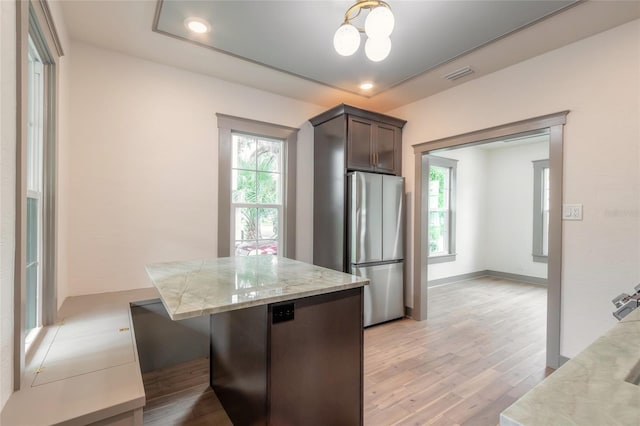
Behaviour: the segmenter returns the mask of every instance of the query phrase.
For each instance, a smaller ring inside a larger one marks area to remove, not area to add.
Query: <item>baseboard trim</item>
[[[523,275],[502,272],[490,270],[484,270],[475,272],[457,275],[428,281],[428,288],[431,288],[467,280],[485,277],[490,277],[507,279],[532,284],[546,286],[547,284],[547,279]]]
[[[461,281],[464,281],[472,279],[484,277],[488,275],[486,269],[485,271],[481,271],[463,274],[433,280],[429,280],[427,284],[429,288],[435,287]]]
[[[559,361],[559,367],[563,365],[571,359],[566,357],[565,357],[561,355],[560,354]]]
[[[405,317],[412,318],[413,320],[413,308],[411,307],[405,306]]]
[[[492,277],[509,279],[511,280],[524,282],[538,285],[547,286],[547,282],[548,282],[546,278],[542,278],[530,276],[509,273],[501,272],[497,271],[487,270],[487,275]]]

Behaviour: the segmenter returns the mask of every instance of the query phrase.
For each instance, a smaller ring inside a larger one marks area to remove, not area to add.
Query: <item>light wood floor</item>
[[[146,397],[146,402],[143,415],[145,425],[171,426],[176,425],[204,426],[208,425],[233,426],[216,396],[209,385],[209,358],[183,363],[174,367],[158,370],[142,374]]]
[[[499,421],[499,413],[545,377],[546,288],[538,286],[491,278],[482,278],[429,289],[429,308],[427,321],[402,320],[367,329],[365,333],[365,396],[364,420],[366,425],[496,425]]]
[[[484,278],[446,285],[429,289],[429,320],[421,322],[406,319],[368,328],[365,332],[364,422],[366,426],[411,425],[498,425],[499,413],[543,379],[548,372],[545,367],[546,288],[494,278]],[[197,360],[175,367],[143,374],[147,402],[144,411],[144,423],[151,425],[231,425],[208,383],[208,360]]]

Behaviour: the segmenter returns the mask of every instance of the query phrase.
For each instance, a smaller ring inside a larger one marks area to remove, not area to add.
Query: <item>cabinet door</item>
[[[396,157],[400,155],[399,142],[399,129],[396,127],[384,124],[376,124],[374,134],[375,149],[374,153],[375,165],[376,170],[398,174],[400,174],[400,170],[396,169],[397,158]]]
[[[270,371],[269,382],[270,404],[268,424],[272,426],[299,425],[310,426],[343,425],[357,426],[362,425],[363,365],[362,287],[328,294],[298,299],[292,302],[294,315],[291,320],[270,324]],[[273,312],[273,304],[269,312]]]
[[[350,116],[348,122],[348,143],[347,152],[348,162],[347,167],[351,169],[373,170],[373,141],[374,123],[368,120]]]

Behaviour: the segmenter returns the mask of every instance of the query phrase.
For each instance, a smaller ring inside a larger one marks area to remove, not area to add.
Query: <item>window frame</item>
[[[544,220],[545,216],[544,211],[544,170],[550,168],[550,164],[548,159],[532,161],[533,167],[533,221],[532,256],[533,262],[540,263],[548,263],[548,254],[544,255]]]
[[[282,185],[282,216],[281,220],[284,225],[279,236],[284,246],[278,250],[278,256],[295,258],[296,212],[296,175],[297,137],[299,129],[285,126],[217,113],[218,131],[218,218],[217,257],[224,257],[233,256],[231,249],[234,238],[231,234],[232,230],[231,210],[232,206],[232,134],[237,133],[279,140],[283,140]]]
[[[31,89],[28,94],[27,140],[26,171],[27,176],[26,191],[27,204],[26,217],[27,234],[25,242],[25,250],[29,252],[29,200],[36,200],[36,222],[35,227],[37,248],[34,261],[36,272],[36,291],[35,326],[27,330],[26,317],[25,318],[25,351],[29,352],[32,343],[36,341],[43,324],[43,271],[42,264],[44,252],[43,224],[44,210],[43,205],[44,163],[45,128],[44,111],[46,102],[44,76],[45,65],[30,31],[29,36],[29,50],[27,57],[29,62],[28,71],[29,80],[27,84]],[[31,265],[28,258],[25,269],[26,279],[30,276],[26,271]],[[25,298],[25,315],[29,312],[28,303],[28,298]],[[34,76],[39,73],[39,77]]]
[[[58,99],[58,72],[59,60],[64,54],[47,2],[43,0],[16,2],[16,22],[17,44],[16,71],[17,99],[16,116],[16,177],[14,294],[13,387],[16,391],[29,381],[24,379],[26,361],[35,351],[43,336],[43,328],[54,323],[57,319],[56,246],[56,214],[57,192],[56,178]],[[27,179],[27,141],[29,130],[29,54],[30,38],[43,64],[43,107],[42,190],[41,195],[42,213],[40,219],[42,241],[39,248],[41,252],[41,270],[40,325],[29,337],[29,344],[27,348],[26,317],[26,271]]]
[[[444,254],[431,255],[427,247],[427,260],[428,264],[433,264],[449,262],[454,262],[457,256],[456,249],[456,204],[457,182],[457,168],[458,160],[428,154],[424,154],[422,159],[424,169],[428,171],[424,177],[425,181],[424,186],[427,190],[423,197],[423,204],[425,207],[427,228],[429,222],[430,210],[428,190],[429,186],[430,172],[432,166],[450,169],[449,191],[448,242],[448,252]]]

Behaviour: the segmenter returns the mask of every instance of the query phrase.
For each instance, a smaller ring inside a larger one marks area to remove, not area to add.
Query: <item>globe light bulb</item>
[[[379,6],[371,10],[365,21],[365,32],[369,38],[388,38],[392,32],[394,27],[395,21],[393,14],[389,8],[384,6]]]
[[[350,24],[345,23],[336,30],[333,41],[336,52],[343,56],[351,56],[356,52],[360,45],[360,34],[357,28]]]
[[[365,53],[368,58],[369,59],[374,62],[378,62],[383,60],[389,55],[391,48],[391,42],[390,38],[386,37],[387,38],[368,38],[365,44]]]

